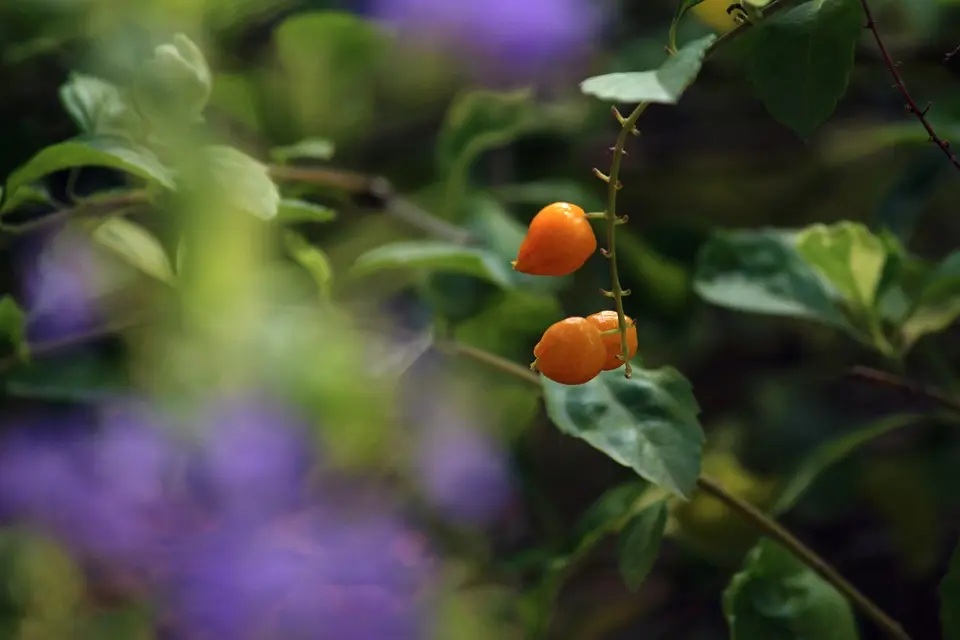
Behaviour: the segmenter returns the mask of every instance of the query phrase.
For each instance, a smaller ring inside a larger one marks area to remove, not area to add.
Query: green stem
[[[607,223],[607,242],[608,246],[606,256],[610,262],[611,292],[617,313],[622,355],[625,363],[625,376],[629,379],[633,373],[628,357],[629,352],[627,333],[628,329],[623,304],[624,293],[619,278],[616,252],[617,202],[617,194],[621,186],[619,179],[622,158],[628,136],[632,135],[637,122],[650,103],[641,103],[621,122],[621,130],[612,151],[613,157],[607,179],[608,187],[606,217]]]
[[[719,500],[760,531],[786,548],[805,564],[819,574],[847,598],[891,637],[900,640],[911,640],[909,636],[896,621],[891,618],[843,577],[834,567],[818,555],[773,519],[749,503],[731,494],[714,480],[702,475],[697,482],[699,489]]]

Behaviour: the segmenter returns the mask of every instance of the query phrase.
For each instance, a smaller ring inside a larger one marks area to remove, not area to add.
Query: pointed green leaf
[[[764,539],[750,552],[741,571],[732,578],[723,596],[723,608],[730,630],[731,640],[858,640],[858,632],[850,606],[839,592],[790,553],[772,540]]]
[[[327,207],[303,200],[285,198],[280,201],[277,212],[277,221],[282,224],[317,223],[330,222],[336,218],[336,212]]]
[[[325,253],[319,248],[311,244],[302,235],[287,230],[284,234],[284,242],[287,250],[291,257],[308,272],[316,284],[322,298],[329,298],[331,289],[331,283],[333,279],[333,269]]]
[[[763,21],[748,35],[749,49],[748,76],[755,94],[761,99],[772,116],[793,130],[805,140],[831,115],[847,88],[849,78],[854,66],[854,51],[863,29],[864,17],[858,0],[812,0]]]
[[[584,385],[566,386],[542,377],[547,412],[554,424],[564,433],[582,439],[618,463],[631,468],[643,478],[685,498],[689,497],[698,477],[704,436],[698,421],[699,408],[687,380],[673,368],[647,370],[635,365],[632,378],[626,379],[623,370],[606,371]]]
[[[580,86],[582,92],[606,101],[620,103],[635,103],[648,102],[666,104],[676,104],[689,86],[693,83],[700,71],[706,53],[716,39],[716,35],[709,35],[687,44],[671,57],[657,70],[640,72],[613,73],[590,78],[582,82]]]
[[[940,331],[951,325],[960,315],[960,251],[948,255],[925,279],[919,295],[901,326],[902,346],[904,350],[908,349],[922,336]]]
[[[776,501],[771,510],[771,514],[778,515],[790,510],[823,472],[850,455],[862,446],[886,434],[925,419],[923,415],[894,415],[860,428],[855,429],[849,433],[825,443],[813,450],[784,481]]]
[[[312,160],[329,160],[334,156],[335,146],[332,141],[322,138],[306,138],[294,144],[272,148],[270,154],[273,160],[278,163],[285,163],[295,160],[307,159]]]
[[[365,277],[385,270],[398,269],[417,269],[428,271],[459,273],[474,276],[506,288],[512,287],[512,276],[510,266],[497,256],[489,251],[442,242],[428,241],[404,241],[381,246],[365,253],[356,260],[350,273],[355,277]]]
[[[97,135],[80,137],[44,148],[9,176],[6,183],[6,196],[9,201],[20,188],[60,170],[91,166],[106,167],[124,171],[170,190],[174,189],[174,178],[151,151],[120,137]],[[6,202],[0,211],[8,211]]]
[[[829,226],[816,224],[799,231],[795,240],[797,251],[846,301],[864,311],[871,310],[874,306],[876,294],[887,258],[887,252],[883,242],[862,224],[846,221]]]
[[[102,79],[74,72],[60,90],[60,99],[66,110],[85,134],[123,135],[136,130],[139,119],[135,112],[126,104],[118,87]]]
[[[662,500],[647,507],[633,518],[627,525],[621,534],[619,542],[619,570],[625,584],[630,591],[636,591],[646,578],[658,556],[661,542],[667,521],[668,511],[666,501]]]
[[[852,327],[835,305],[834,299],[837,295],[798,253],[789,234],[773,230],[718,232],[707,242],[699,256],[694,286],[697,293],[705,300],[716,305],[741,311],[813,319],[844,330],[853,331]]]
[[[958,544],[952,554],[947,572],[940,584],[940,614],[943,636],[943,640],[960,640],[960,544]]]
[[[475,158],[488,149],[509,144],[523,134],[540,125],[532,92],[526,89],[509,92],[480,90],[463,93],[456,98],[449,109],[442,125],[437,144],[437,157],[440,170],[446,175],[454,171],[465,171]]]
[[[275,184],[270,177],[266,166],[244,153],[232,147],[216,145],[204,148],[204,153],[210,169],[212,180],[231,204],[241,210],[252,214],[262,219],[271,219],[276,216],[280,202],[280,195]]]
[[[165,251],[156,237],[143,227],[121,217],[111,217],[98,224],[92,233],[93,240],[114,252],[132,266],[162,282],[170,283],[174,281],[173,270]]]

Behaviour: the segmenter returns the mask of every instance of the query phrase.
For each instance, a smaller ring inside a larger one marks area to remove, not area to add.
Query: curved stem
[[[610,264],[611,286],[611,296],[614,300],[618,318],[618,326],[620,334],[621,352],[625,365],[625,376],[630,379],[632,371],[628,356],[629,352],[627,334],[628,329],[623,304],[624,291],[619,280],[616,252],[616,237],[615,233],[618,222],[616,210],[618,192],[621,187],[619,176],[622,158],[625,153],[626,140],[635,130],[636,123],[650,103],[641,103],[625,118],[621,119],[618,112],[615,112],[621,123],[621,130],[612,151],[613,157],[609,173],[607,177],[608,189],[606,214],[607,226],[607,242],[608,246],[606,254]]]
[[[899,640],[910,640],[910,637],[897,622],[884,613],[880,608],[851,584],[831,565],[794,536],[772,518],[747,502],[729,493],[716,481],[702,475],[697,482],[699,489],[719,500],[765,535],[775,540],[792,553],[805,564],[818,573],[888,634],[892,638]]]

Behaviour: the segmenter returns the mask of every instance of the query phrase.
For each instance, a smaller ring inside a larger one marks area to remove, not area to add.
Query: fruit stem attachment
[[[910,640],[910,637],[896,621],[891,618],[843,577],[832,565],[822,558],[772,518],[744,500],[730,493],[716,481],[702,474],[697,481],[697,487],[723,503],[764,535],[776,541],[831,584],[869,618],[885,631],[888,636],[897,640]]]
[[[607,250],[605,255],[609,259],[611,282],[611,296],[614,300],[618,319],[621,347],[621,356],[624,360],[626,378],[630,378],[632,374],[631,365],[627,358],[628,351],[627,326],[623,303],[624,292],[619,279],[616,251],[616,228],[618,224],[617,207],[617,194],[620,188],[619,174],[626,144],[628,137],[633,134],[637,122],[650,103],[638,104],[627,117],[623,118],[615,108],[613,112],[622,127],[612,150],[612,159],[607,182],[608,186],[606,214],[607,226]]]

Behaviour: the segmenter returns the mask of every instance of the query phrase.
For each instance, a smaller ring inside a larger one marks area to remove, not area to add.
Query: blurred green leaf
[[[940,617],[943,635],[943,640],[960,640],[960,543],[954,550],[951,557],[948,570],[941,582],[939,591],[941,604],[940,609]]]
[[[138,123],[138,118],[125,102],[118,87],[102,79],[84,74],[73,72],[66,83],[60,87],[60,98],[66,110],[82,131],[87,134],[122,135],[135,131]]]
[[[848,603],[838,591],[795,557],[772,540],[763,539],[750,552],[741,571],[734,576],[724,593],[723,608],[731,633],[731,640],[854,640],[859,637],[854,617]]]
[[[301,235],[292,231],[286,231],[283,236],[286,248],[291,257],[308,272],[318,288],[320,295],[323,299],[328,299],[331,293],[331,283],[333,279],[333,269],[325,253],[319,248],[311,244]]]
[[[619,569],[625,584],[630,591],[636,591],[640,587],[652,568],[658,556],[661,542],[667,521],[668,511],[666,501],[662,500],[647,507],[633,518],[622,531],[619,542]]]
[[[863,313],[873,313],[876,293],[887,257],[886,250],[881,240],[861,224],[848,221],[844,221],[830,226],[819,224],[812,225],[800,231],[796,237],[796,248],[801,257],[817,270],[846,301]]]
[[[336,218],[336,213],[333,209],[304,200],[284,198],[280,200],[277,212],[277,221],[283,224],[316,223],[330,222]]]
[[[543,180],[539,181],[491,187],[488,191],[495,197],[509,204],[522,204],[543,207],[558,201],[576,203],[586,211],[601,211],[604,207],[604,203],[597,191],[586,188],[583,184],[570,180]]]
[[[209,164],[212,178],[221,191],[223,195],[232,206],[266,220],[274,218],[277,214],[281,198],[276,186],[270,177],[266,166],[244,153],[232,147],[216,145],[204,148],[204,155]]]
[[[158,239],[145,228],[122,217],[110,217],[97,224],[92,233],[92,238],[98,243],[114,252],[129,264],[150,276],[171,285],[174,280],[174,273],[169,259]]]
[[[694,289],[706,302],[741,311],[806,318],[818,321],[853,333],[853,328],[834,304],[835,293],[798,253],[788,233],[768,229],[755,231],[722,231],[714,234],[699,254]]]
[[[480,298],[487,303],[486,307],[479,310],[469,318],[460,323],[454,331],[458,341],[507,357],[516,357],[516,351],[529,349],[530,340],[541,334],[544,328],[564,318],[560,303],[552,296],[533,294],[517,290],[503,291],[496,301]]]
[[[508,265],[496,255],[488,251],[436,241],[404,241],[381,246],[367,252],[358,257],[352,268],[351,273],[354,277],[365,277],[385,270],[398,269],[414,269],[458,273],[475,276],[506,288],[512,287],[511,271]]]
[[[97,135],[80,137],[44,148],[7,178],[5,191],[6,199],[0,213],[10,210],[9,203],[19,189],[52,173],[63,170],[88,166],[95,166],[113,168],[129,173],[170,190],[175,188],[173,176],[151,151],[119,137]]]
[[[295,160],[307,159],[314,160],[329,160],[334,156],[335,144],[329,140],[321,138],[307,138],[291,145],[275,147],[270,151],[271,158],[278,163],[285,163]]]
[[[530,90],[523,89],[511,92],[502,92],[479,90],[460,94],[453,102],[448,110],[441,128],[437,144],[438,165],[442,174],[447,175],[455,171],[465,171],[475,158],[489,149],[508,144],[532,128],[538,126],[537,110]]]
[[[699,407],[691,391],[690,383],[676,370],[668,367],[650,371],[635,365],[632,378],[627,379],[622,370],[605,371],[586,384],[574,386],[563,385],[542,377],[547,414],[562,432],[582,439],[620,464],[631,468],[646,480],[663,487],[683,498],[689,498],[699,473],[704,436],[698,421]]]
[[[209,104],[209,108],[222,112],[254,132],[261,132],[261,117],[258,101],[257,86],[250,74],[234,73],[217,73],[214,79],[212,91]]]
[[[647,482],[638,478],[617,485],[607,490],[582,514],[574,528],[574,535],[578,540],[594,532],[607,529],[616,524],[611,530],[619,531],[634,514],[639,511],[634,508],[638,501],[642,498],[649,487]]]
[[[606,101],[618,103],[638,103],[647,102],[665,104],[676,104],[689,86],[694,82],[700,71],[706,53],[717,37],[712,34],[686,44],[657,70],[640,72],[614,73],[589,78],[581,83],[580,87],[582,92]]]
[[[25,333],[26,317],[24,312],[11,296],[3,296],[0,300],[0,336],[9,344],[12,351],[19,360],[26,360],[29,356],[29,347],[26,341]]]
[[[761,22],[747,38],[750,48],[747,74],[755,93],[763,102],[772,116],[806,140],[831,115],[847,88],[849,78],[854,66],[854,51],[863,29],[863,12],[857,0],[816,0],[804,3]]]
[[[188,37],[178,32],[169,43],[160,44],[154,49],[153,56],[142,64],[135,77],[132,92],[137,111],[152,123],[174,123],[179,126],[196,122],[202,114],[212,93],[212,78],[210,69],[202,52]]]
[[[770,512],[775,515],[779,515],[791,509],[799,499],[813,484],[822,472],[850,455],[860,447],[886,434],[904,427],[912,425],[924,419],[923,415],[894,415],[882,419],[869,425],[858,428],[838,438],[829,441],[821,445],[803,459],[799,465],[784,481],[778,497]]]
[[[287,19],[274,31],[275,46],[285,81],[281,88],[288,91],[293,127],[286,132],[301,136],[327,136],[337,140],[359,133],[376,115],[376,73],[378,64],[386,51],[387,39],[376,24],[349,13],[332,11],[297,12]]]
[[[903,350],[908,350],[922,336],[940,331],[951,325],[960,315],[960,250],[948,256],[926,277],[918,297],[914,302],[901,327],[902,345]]]
[[[129,390],[127,382],[119,368],[87,352],[60,358],[37,358],[28,363],[21,364],[13,368],[4,378],[4,391],[11,396],[56,402],[74,402],[87,403],[107,401],[120,397]]]

